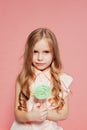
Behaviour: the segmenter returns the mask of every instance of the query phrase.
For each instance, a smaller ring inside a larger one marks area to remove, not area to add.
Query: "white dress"
[[[57,124],[59,123],[55,121],[45,120],[44,122],[40,123],[36,123],[24,124],[20,123],[15,120],[12,125],[11,129],[9,130],[62,130],[64,129]],[[37,71],[36,74],[37,75],[36,78],[35,82],[32,84],[30,88],[31,88],[31,93],[29,101],[27,103],[28,111],[31,111],[35,103],[34,100],[33,92],[35,87],[38,85],[43,84],[43,83],[50,86],[51,82],[50,81],[50,75],[49,71],[45,71],[43,74],[41,71]],[[63,89],[64,89],[63,98],[67,96],[70,90],[70,89],[69,87],[73,79],[72,77],[65,73],[63,73],[60,75],[60,79]],[[46,101],[48,108],[49,109],[56,109],[52,107],[48,101],[47,99],[47,103]],[[60,95],[61,97],[61,94]]]

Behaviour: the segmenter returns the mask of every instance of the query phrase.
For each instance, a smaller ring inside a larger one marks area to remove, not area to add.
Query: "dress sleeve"
[[[73,80],[73,78],[69,75],[65,73],[64,73],[60,75],[60,79],[63,90],[64,88],[63,97],[65,97],[69,94],[70,88],[70,86]]]

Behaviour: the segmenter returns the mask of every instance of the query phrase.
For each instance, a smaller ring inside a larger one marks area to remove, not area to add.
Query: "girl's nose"
[[[38,60],[41,60],[39,61],[43,60],[43,56],[40,52],[38,55]]]

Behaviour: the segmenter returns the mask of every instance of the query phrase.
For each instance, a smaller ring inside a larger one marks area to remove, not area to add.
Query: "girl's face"
[[[35,68],[37,68],[38,70],[42,70],[41,71],[46,69],[51,65],[53,57],[52,49],[49,47],[48,41],[44,38],[42,39],[36,43],[33,49],[33,58],[32,62]]]

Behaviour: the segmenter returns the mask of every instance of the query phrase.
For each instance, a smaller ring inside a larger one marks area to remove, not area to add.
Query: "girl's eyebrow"
[[[50,51],[50,49],[44,49],[41,51]],[[38,49],[34,49],[34,51],[40,51]]]
[[[36,49],[34,49],[34,51],[39,51]]]
[[[34,51],[38,51],[38,49],[33,49]]]

